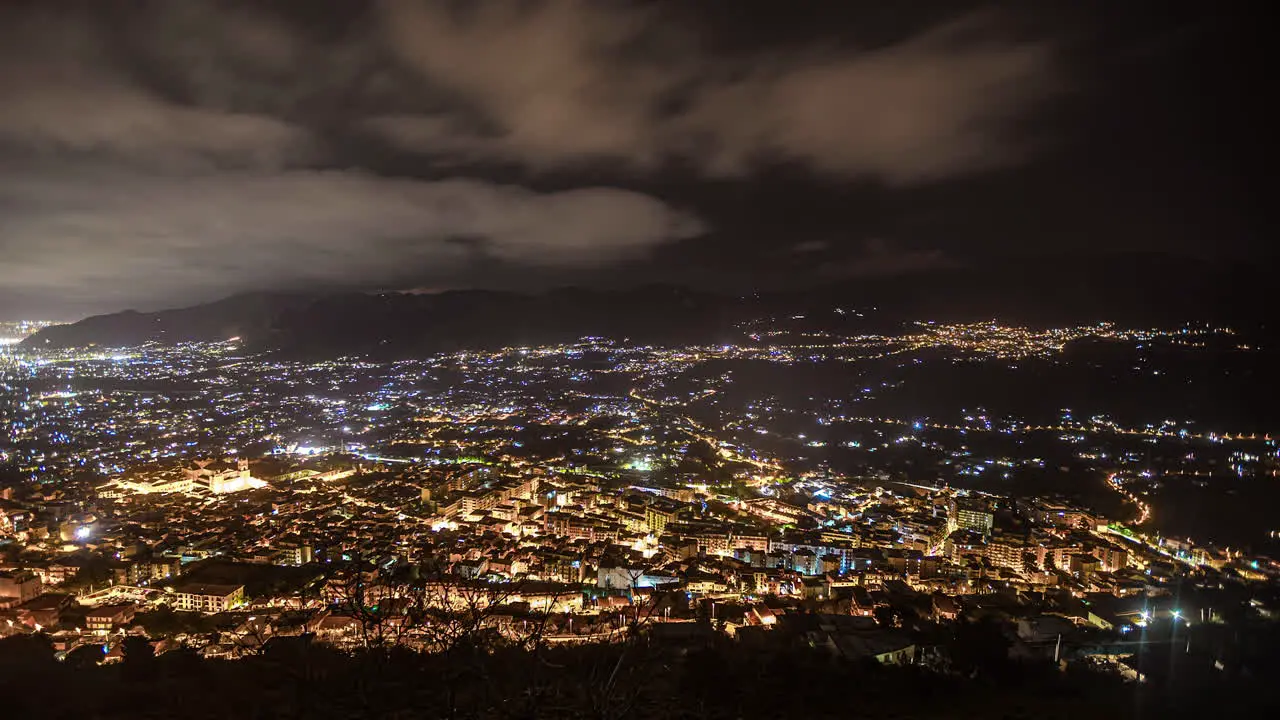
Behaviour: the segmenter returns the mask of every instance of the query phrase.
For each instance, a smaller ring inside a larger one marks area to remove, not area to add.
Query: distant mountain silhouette
[[[293,354],[312,355],[355,352],[384,356],[572,341],[587,335],[644,343],[715,342],[729,334],[742,306],[738,300],[666,286],[649,286],[619,293],[568,288],[535,295],[487,291],[454,291],[431,295],[421,294],[342,295],[323,297],[312,304],[282,312],[264,345]]]
[[[741,338],[737,323],[770,314],[808,314],[815,330],[834,320],[831,307],[877,308],[873,316],[888,326],[907,320],[971,321],[996,318],[1011,323],[1054,325],[1108,320],[1122,323],[1167,325],[1190,321],[1218,321],[1257,330],[1266,325],[1266,265],[1213,264],[1158,253],[1088,257],[977,260],[966,265],[901,276],[851,279],[806,290],[755,293],[736,298],[667,285],[652,285],[621,291],[568,288],[536,294],[475,290],[422,294],[395,293],[375,294],[348,293],[313,296],[263,293],[237,296],[205,305],[153,313],[126,312],[89,318],[73,324],[47,328],[23,341],[26,347],[130,346],[151,342],[170,344],[242,337],[251,347],[302,356],[365,354],[399,358],[420,353],[572,341],[588,335],[647,344],[719,343]]]
[[[210,303],[190,307],[145,313],[132,310],[90,317],[75,323],[51,326],[25,339],[23,346],[39,348],[62,348],[95,346],[110,347],[136,346],[151,342],[170,345],[191,342],[224,340],[234,337],[261,337],[266,335],[275,319],[285,310],[312,302],[314,298],[302,295],[275,293],[253,293],[234,296]]]

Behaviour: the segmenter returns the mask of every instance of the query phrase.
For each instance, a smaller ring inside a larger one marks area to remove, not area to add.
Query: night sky
[[[159,0],[152,2],[0,2],[0,316],[75,317],[89,313],[186,305],[248,290],[509,288],[678,282],[732,291],[837,280],[986,262],[999,257],[1129,250],[1246,258],[1265,252],[1257,177],[1262,174],[1262,97],[1271,92],[1260,53],[1260,22],[1237,4],[1074,0],[997,3],[925,2],[418,2]]]

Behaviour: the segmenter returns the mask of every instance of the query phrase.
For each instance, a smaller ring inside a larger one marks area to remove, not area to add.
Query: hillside
[[[152,313],[127,312],[91,317],[76,323],[45,328],[22,343],[30,348],[107,347],[223,340],[238,335],[252,348],[309,356],[364,354],[392,357],[431,352],[564,342],[591,335],[648,344],[720,343],[740,339],[739,322],[770,315],[814,314],[817,330],[832,307],[876,308],[873,319],[884,331],[905,320],[975,321],[994,318],[1017,324],[1050,325],[1111,321],[1130,324],[1175,325],[1192,321],[1218,322],[1253,330],[1265,327],[1265,271],[1262,266],[1213,265],[1166,255],[1115,255],[1104,259],[1075,257],[1029,260],[977,260],[964,266],[902,276],[849,279],[804,290],[783,290],[740,297],[666,285],[650,285],[623,291],[567,288],[534,294],[480,290],[450,291],[436,294],[358,293],[299,295],[261,293],[235,296],[215,303]]]

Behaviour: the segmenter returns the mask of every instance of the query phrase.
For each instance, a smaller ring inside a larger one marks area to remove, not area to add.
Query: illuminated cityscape
[[[1256,76],[1271,54],[1270,24],[1247,3],[781,2],[641,0],[10,0],[0,3],[0,720],[304,719],[679,720],[1280,717],[1280,350],[1273,287],[1278,262],[1265,186],[1273,126]]]
[[[15,322],[0,322],[0,346],[13,345],[18,343],[26,337],[46,327],[57,324],[51,321],[17,321]]]
[[[623,642],[629,619],[664,593],[680,593],[682,603],[645,617],[644,624],[688,623],[714,605],[727,638],[792,632],[805,612],[867,619],[854,630],[830,635],[843,654],[894,663],[938,663],[941,656],[919,640],[919,622],[944,623],[1000,599],[1020,648],[1088,659],[1099,636],[1137,637],[1160,624],[1221,625],[1212,590],[1227,581],[1273,588],[1280,566],[1263,552],[1160,530],[1161,481],[1276,476],[1280,452],[1269,434],[1171,419],[1122,422],[1101,411],[1016,416],[966,407],[944,416],[894,415],[884,411],[931,367],[998,366],[1015,373],[1072,363],[1070,348],[1091,341],[1192,354],[1239,343],[1228,328],[1130,329],[1107,325],[1041,330],[996,325],[908,324],[900,336],[793,333],[786,318],[748,323],[741,345],[642,347],[593,337],[564,345],[458,352],[400,361],[290,360],[246,353],[239,342],[37,352],[16,346],[4,355],[4,464],[13,479],[0,503],[6,556],[3,591],[12,633],[50,628],[61,652],[101,642],[109,655],[130,632],[225,659],[254,652],[246,637],[308,633],[337,647],[360,648],[378,642],[350,594],[350,573],[372,573],[362,591],[404,608],[415,590],[404,569],[435,567],[433,601],[457,611],[482,592],[485,606],[524,608],[483,615],[481,622],[515,641],[535,621],[544,643]],[[152,618],[171,612],[254,620],[229,634],[200,632],[196,620],[158,635]],[[402,614],[394,642],[429,652],[446,641]],[[808,396],[804,378],[837,367],[847,386]],[[1029,495],[1019,484],[1050,476],[1060,483],[1045,495]],[[893,614],[925,603],[913,621]],[[1133,370],[1158,377],[1160,365],[1138,365]],[[744,394],[740,377],[757,378]]]

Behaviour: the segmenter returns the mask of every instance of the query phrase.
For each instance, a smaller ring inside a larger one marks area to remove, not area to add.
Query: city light
[[[566,591],[576,612],[591,609],[592,595],[612,585],[631,591],[678,588],[690,602],[744,602],[748,624],[773,630],[784,624],[758,600],[766,595],[784,607],[844,596],[851,613],[873,614],[846,594],[891,583],[948,599],[959,609],[973,598],[1015,587],[1093,598],[1091,609],[1120,638],[1154,621],[1129,588],[1167,585],[1207,565],[1265,577],[1272,567],[1255,558],[1159,534],[1152,505],[1167,474],[1144,466],[1148,439],[1174,444],[1169,454],[1194,471],[1221,457],[1250,472],[1272,458],[1252,434],[1207,432],[1182,418],[1127,425],[1102,412],[1053,408],[1051,417],[1018,417],[980,406],[900,415],[868,412],[872,397],[893,397],[905,383],[891,375],[858,377],[845,397],[804,387],[812,362],[845,368],[887,361],[895,370],[935,354],[960,364],[1056,357],[1068,343],[1093,336],[1128,343],[1164,341],[1165,333],[1103,326],[1034,332],[990,323],[954,327],[935,323],[895,336],[809,337],[795,344],[750,343],[661,348],[600,341],[438,354],[386,363],[354,358],[307,361],[252,355],[229,343],[146,347],[126,352],[20,351],[3,367],[9,427],[1,461],[27,479],[42,478],[58,495],[18,489],[15,502],[32,517],[0,516],[0,531],[39,563],[24,582],[71,589],[76,575],[56,564],[68,549],[63,535],[32,532],[32,519],[59,513],[84,551],[103,555],[117,573],[106,586],[78,588],[85,607],[169,604],[189,612],[252,611],[248,623],[271,625],[279,607],[321,613],[334,599],[270,591],[260,597],[192,592],[187,569],[210,559],[259,567],[348,569],[360,558],[377,558],[370,576],[392,588],[433,557],[448,558],[449,577],[485,585],[534,580]],[[1076,462],[1124,502],[1125,514],[1112,519],[1074,498],[970,491],[976,478],[1011,486],[1022,473],[1040,474],[1063,462]],[[735,386],[733,370],[766,364],[797,387]],[[647,566],[633,579],[624,578],[628,562]],[[336,635],[326,640],[350,648],[356,640]],[[407,634],[403,641],[422,649],[424,637]]]

